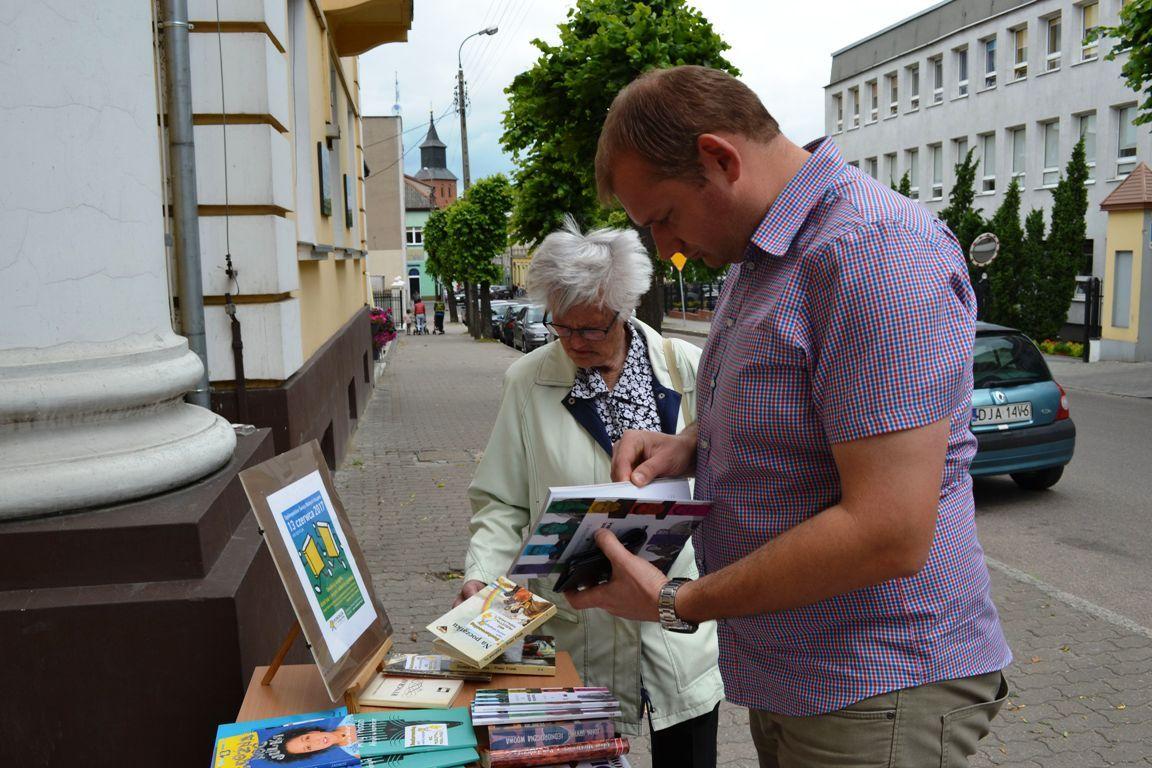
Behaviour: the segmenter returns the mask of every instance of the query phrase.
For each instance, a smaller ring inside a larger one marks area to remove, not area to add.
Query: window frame
[[[1117,131],[1116,136],[1116,179],[1126,178],[1136,166],[1138,150],[1137,127],[1132,123],[1131,118],[1126,122],[1132,133],[1132,141],[1131,146],[1122,146],[1122,139],[1125,126],[1124,113],[1131,113],[1134,118],[1137,106],[1134,104],[1115,106],[1112,110],[1116,116]],[[1130,154],[1124,154],[1125,150],[1131,150]]]
[[[943,54],[939,54],[928,59],[931,68],[932,88],[932,104],[939,104],[943,102],[944,98],[944,77]]]
[[[1099,58],[1099,40],[1088,40],[1088,34],[1100,26],[1100,10],[1098,0],[1091,2],[1087,2],[1077,6],[1081,34],[1080,39],[1080,61],[1092,61]],[[1089,26],[1087,16],[1088,8],[1095,8],[1095,25]]]
[[[1060,180],[1060,143],[1059,139],[1060,125],[1059,118],[1040,122],[1042,129],[1041,134],[1042,138],[1041,147],[1042,166],[1041,187],[1046,188],[1054,188]],[[1055,142],[1054,157],[1049,158],[1049,131],[1055,127]],[[1054,164],[1050,165],[1048,160],[1054,160]]]
[[[1026,174],[1027,160],[1027,139],[1026,126],[1020,125],[1008,128],[1007,131],[1011,139],[1009,148],[1011,154],[1010,179],[1018,179],[1022,190],[1025,186],[1027,178]],[[1016,165],[1019,159],[1019,167]]]
[[[407,226],[405,232],[405,245],[422,247],[423,243],[422,234],[423,236],[423,227],[415,226]]]
[[[1094,182],[1097,163],[1096,157],[1097,153],[1098,123],[1096,110],[1074,115],[1076,119],[1077,139],[1085,136],[1084,126],[1086,119],[1091,119],[1092,132],[1091,157],[1088,151],[1088,143],[1085,141],[1085,160],[1088,171],[1088,182]]]
[[[878,121],[879,117],[879,83],[877,78],[873,78],[872,80],[865,82],[868,90],[869,102],[868,112],[869,118],[868,122],[874,123]]]
[[[888,84],[889,102],[889,108],[888,117],[896,117],[899,113],[899,72],[892,72],[885,76]]]
[[[850,115],[851,119],[849,130],[859,128],[860,124],[861,110],[860,91],[858,86],[852,86],[848,91],[851,103],[851,111]]]
[[[1012,38],[1012,70],[1013,78],[1011,82],[1016,82],[1026,79],[1028,75],[1028,28],[1026,24],[1009,30]],[[1022,38],[1023,46],[1019,45]]]
[[[920,78],[919,63],[914,63],[906,67],[907,76],[909,88],[909,111],[914,111],[919,109],[920,103]]]
[[[835,120],[835,133],[841,133],[844,129],[844,116],[843,93],[837,93],[832,95]]]
[[[942,143],[937,143],[928,145],[931,169],[930,200],[937,201],[943,199],[943,179],[944,175],[943,166],[943,147]]]
[[[984,89],[994,88],[997,83],[997,65],[996,61],[998,52],[998,35],[992,35],[981,40],[984,65]],[[988,67],[991,62],[991,68]]]
[[[914,200],[919,200],[919,153],[918,147],[905,150],[906,170],[909,174],[910,190],[909,197]]]
[[[978,135],[981,143],[980,150],[981,190],[981,194],[994,194],[996,190],[996,148],[995,144],[996,136],[994,131]],[[991,172],[989,172],[989,166],[987,162],[989,154],[989,147],[991,151]]]
[[[1044,18],[1045,46],[1045,72],[1052,72],[1060,69],[1062,60],[1062,47],[1063,43],[1062,26],[1062,13],[1058,11]],[[1053,32],[1054,28],[1056,40],[1055,50],[1053,50]]]
[[[970,76],[969,65],[969,50],[967,45],[954,48],[954,60],[956,69],[957,83],[957,97],[964,97],[968,95],[969,91]]]

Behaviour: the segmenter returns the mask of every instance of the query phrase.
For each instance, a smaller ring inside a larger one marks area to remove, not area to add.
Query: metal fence
[[[375,306],[381,309],[386,309],[391,308],[397,326],[402,325],[403,309],[403,300],[402,296],[394,296],[390,293],[373,293],[373,302]]]
[[[714,310],[720,291],[720,285],[716,283],[684,283],[684,305],[689,312],[701,309]],[[664,307],[665,313],[682,310],[679,284],[675,281],[664,282]]]

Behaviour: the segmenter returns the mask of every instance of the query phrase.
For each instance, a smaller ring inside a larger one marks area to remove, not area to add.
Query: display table
[[[267,667],[257,667],[254,671],[236,721],[241,722],[300,713],[308,713],[340,706],[342,702],[331,702],[315,664],[300,665],[284,665],[279,668],[271,684],[267,686],[260,685]],[[552,676],[497,674],[488,682],[466,681],[452,703],[453,707],[469,706],[477,689],[488,688],[542,687],[576,687],[582,684],[568,652],[557,651],[556,675]],[[388,708],[365,706],[364,711],[376,711]]]

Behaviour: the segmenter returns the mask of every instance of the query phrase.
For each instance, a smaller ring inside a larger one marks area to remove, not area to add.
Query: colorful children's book
[[[342,707],[332,710],[272,718],[256,721],[218,725],[212,768],[272,768],[284,765],[290,760],[296,768],[348,768],[360,765],[359,750],[354,727],[346,709]]]
[[[490,682],[493,676],[490,672],[466,665],[445,654],[423,654],[402,653],[394,654],[388,658],[382,671],[385,675],[409,677],[421,677],[451,679],[485,682]]]
[[[462,707],[450,709],[436,709],[361,713],[354,716],[356,734],[360,743],[360,754],[364,757],[376,757],[384,755],[409,754],[449,749],[474,748],[477,743],[468,708]]]
[[[555,605],[502,576],[426,627],[437,637],[433,644],[434,649],[474,667],[483,668],[495,659],[517,640],[545,622],[557,612]]]
[[[472,748],[449,749],[403,755],[401,754],[372,757],[361,757],[362,768],[454,768],[458,766],[473,765],[479,758],[478,752]]]
[[[635,553],[667,573],[694,531],[711,510],[710,502],[693,500],[688,480],[662,478],[640,489],[627,482],[595,485],[550,488],[541,515],[509,572],[509,578],[553,578],[557,590],[606,580],[611,568],[600,555],[592,534],[605,528],[614,533]]]
[[[489,743],[492,751],[515,749],[554,747],[586,742],[607,740],[615,737],[615,728],[612,720],[579,720],[524,724],[500,725],[489,726]]]
[[[450,706],[463,684],[462,680],[401,677],[379,675],[368,684],[358,701],[363,705],[390,707],[442,708]]]

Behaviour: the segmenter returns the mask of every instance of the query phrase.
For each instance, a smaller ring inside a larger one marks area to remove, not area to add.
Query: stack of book
[[[616,736],[613,719],[621,714],[619,702],[609,689],[600,687],[564,688],[483,689],[477,692],[471,708],[473,723],[477,726],[488,726],[489,748],[481,751],[481,761],[485,768],[520,768],[528,766],[547,766],[594,761],[598,764],[628,766],[624,756],[629,750],[628,739]]]

